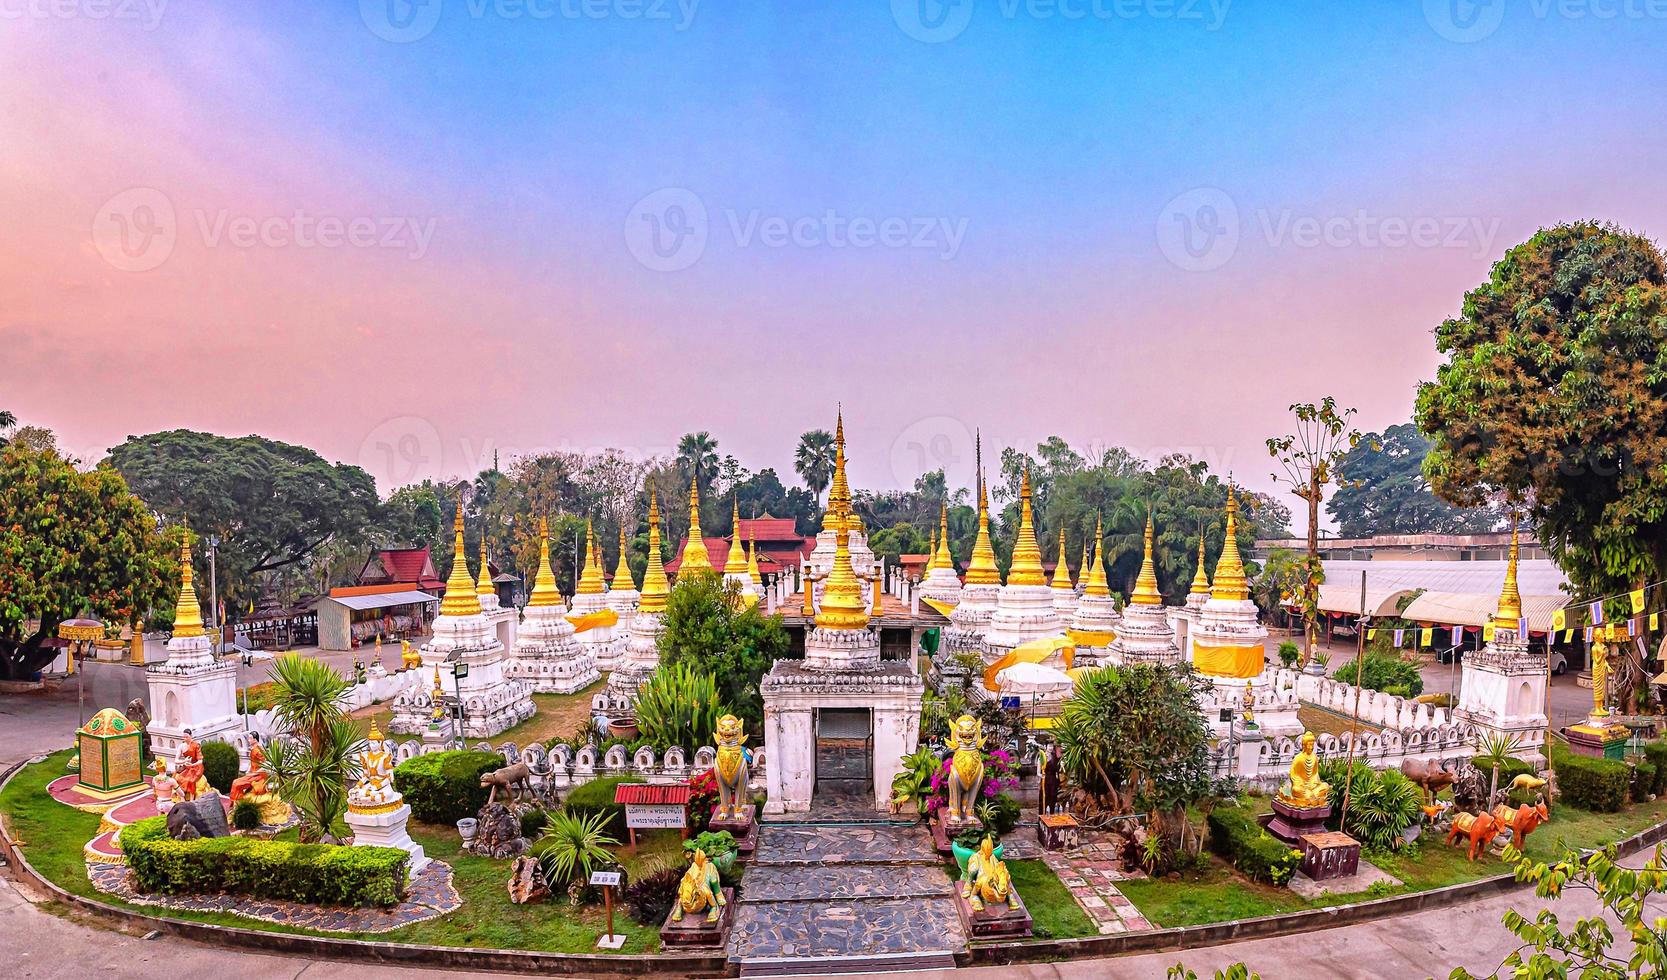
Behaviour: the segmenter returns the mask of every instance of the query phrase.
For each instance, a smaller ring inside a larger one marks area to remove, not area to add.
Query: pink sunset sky
[[[748,467],[790,474],[796,437],[845,409],[854,485],[883,491],[945,463],[957,483],[970,483],[971,431],[982,427],[989,456],[1057,434],[1084,450],[1120,444],[1148,457],[1186,451],[1258,489],[1270,489],[1264,439],[1288,428],[1287,404],[1334,394],[1371,430],[1408,420],[1415,388],[1439,363],[1430,333],[1507,248],[1556,221],[1597,217],[1658,237],[1667,224],[1660,23],[1509,18],[1490,37],[1456,43],[1417,11],[1291,12],[1243,0],[1216,27],[1155,21],[1097,25],[1008,18],[979,6],[963,35],[939,42],[910,37],[883,2],[845,13],[818,4],[698,11],[687,24],[529,21],[451,4],[424,37],[390,42],[354,3],[304,13],[174,0],[151,21],[24,12],[0,20],[0,351],[0,404],[89,461],[129,435],[177,427],[268,435],[368,468],[383,485],[476,471],[493,453],[608,447],[667,454],[684,431],[708,430]]]

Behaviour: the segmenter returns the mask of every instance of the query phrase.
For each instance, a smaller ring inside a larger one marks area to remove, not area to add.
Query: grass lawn
[[[509,741],[521,746],[537,741],[546,741],[553,738],[566,739],[572,737],[582,723],[588,722],[592,715],[590,706],[592,697],[603,689],[606,681],[600,680],[588,688],[572,694],[534,694],[532,698],[538,710],[533,717],[489,740],[494,746]],[[374,719],[385,731],[392,717],[391,705],[382,704],[368,707],[353,713],[352,717],[358,720]]]
[[[514,905],[508,897],[509,862],[463,854],[454,828],[412,824],[408,829],[429,856],[450,863],[464,906],[448,916],[385,933],[354,935],[350,938],[438,945],[513,948],[560,952],[591,952],[606,923],[601,905],[572,908],[564,899],[544,904]],[[78,811],[53,801],[45,792],[46,783],[63,774],[72,750],[66,749],[22,770],[0,796],[0,813],[37,872],[72,893],[154,916],[162,910],[127,903],[95,891],[86,877],[82,846],[96,834],[101,816]],[[620,854],[628,870],[643,868],[656,856],[676,861],[682,844],[676,832],[656,832],[642,837],[636,855]],[[281,932],[342,937],[344,933],[320,933],[225,914],[170,911],[171,917],[206,923]],[[615,929],[628,937],[623,953],[653,952],[659,950],[658,927],[638,926],[623,909],[616,908]]]
[[[1033,920],[1033,934],[1036,939],[1060,939],[1086,937],[1099,934],[1093,923],[1050,867],[1040,860],[1015,860],[1006,862],[1014,884]]]

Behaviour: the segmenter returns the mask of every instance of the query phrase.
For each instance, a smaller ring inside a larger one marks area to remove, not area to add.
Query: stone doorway
[[[873,798],[873,731],[872,710],[868,708],[818,708],[816,712],[816,740],[814,797],[819,801],[849,800],[855,798]]]

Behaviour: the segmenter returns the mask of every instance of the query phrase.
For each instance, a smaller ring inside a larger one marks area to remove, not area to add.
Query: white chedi
[[[1069,627],[1075,646],[1074,665],[1080,667],[1102,666],[1110,657],[1110,648],[1121,631],[1123,620],[1118,612],[1115,598],[1109,590],[1100,542],[1102,528],[1097,526],[1094,546],[1091,557],[1085,562],[1082,574],[1084,589],[1076,605]]]
[[[592,652],[577,641],[574,626],[569,620],[550,565],[547,523],[541,520],[540,563],[518,633],[514,656],[506,664],[506,677],[529,684],[535,692],[567,694],[582,690],[600,679],[601,674]]]
[[[1122,621],[1108,653],[1108,661],[1114,665],[1163,664],[1179,663],[1181,659],[1174,632],[1157,586],[1153,555],[1153,520],[1148,516],[1145,530],[1143,563],[1128,603],[1122,611]]]
[[[619,658],[608,679],[609,694],[634,702],[639,689],[660,664],[659,640],[664,631],[663,616],[670,587],[663,565],[657,496],[650,492],[648,557],[639,605]]]

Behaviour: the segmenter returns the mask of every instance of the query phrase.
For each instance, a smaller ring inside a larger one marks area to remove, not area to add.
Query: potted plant
[[[624,715],[610,720],[607,727],[609,739],[616,739],[626,741],[634,741],[639,735],[638,721],[634,715]]]

